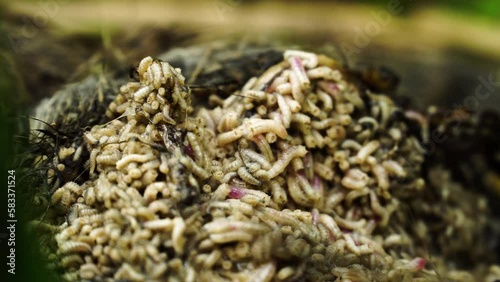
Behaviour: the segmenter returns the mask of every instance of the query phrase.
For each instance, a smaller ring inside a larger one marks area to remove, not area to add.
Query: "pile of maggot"
[[[257,77],[250,79],[243,88],[224,99],[217,96],[210,97],[210,105],[191,105],[190,92],[179,69],[149,57],[142,60],[137,69],[141,81],[124,84],[106,112],[109,122],[95,126],[83,136],[90,155],[88,162],[91,179],[81,185],[69,182],[52,194],[51,204],[67,214],[56,235],[58,264],[67,280],[182,281],[288,281],[300,279],[319,281],[338,279],[348,281],[399,281],[410,278],[435,279],[435,273],[425,269],[425,259],[412,257],[409,237],[391,221],[391,215],[399,206],[397,193],[408,195],[422,189],[424,182],[419,176],[424,153],[416,137],[410,134],[407,124],[399,118],[401,110],[387,96],[362,92],[344,77],[335,61],[323,55],[291,50],[284,52],[284,60]]]

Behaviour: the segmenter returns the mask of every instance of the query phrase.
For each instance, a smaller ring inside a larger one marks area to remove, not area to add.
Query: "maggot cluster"
[[[413,234],[399,214],[406,200],[420,194],[428,186],[421,172],[425,151],[421,144],[422,134],[411,130],[403,110],[386,95],[362,91],[347,79],[335,60],[324,55],[296,50],[288,50],[283,53],[283,60],[247,82],[243,87],[225,99],[212,94],[207,105],[191,105],[191,93],[180,70],[163,61],[147,57],[140,62],[137,71],[139,79],[122,85],[117,96],[107,107],[105,122],[94,126],[83,134],[84,145],[89,153],[87,161],[89,179],[80,183],[66,182],[51,193],[52,225],[36,221],[54,239],[47,248],[53,263],[67,281],[421,281],[439,281],[439,273],[427,264],[427,259],[412,238]],[[500,270],[492,266],[490,275],[498,275]]]

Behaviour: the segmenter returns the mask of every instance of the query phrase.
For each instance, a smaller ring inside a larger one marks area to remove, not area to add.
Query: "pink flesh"
[[[246,193],[245,191],[240,188],[236,187],[232,186],[234,187],[230,187],[230,192],[227,197],[231,199],[241,199]]]

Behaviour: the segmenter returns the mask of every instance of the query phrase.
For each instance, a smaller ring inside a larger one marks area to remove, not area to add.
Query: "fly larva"
[[[281,177],[281,179],[273,179],[270,184],[272,198],[274,203],[276,203],[279,207],[287,202],[287,194],[284,188],[283,189],[284,181]]]
[[[119,269],[115,273],[113,278],[117,280],[130,281],[144,281],[145,279],[144,275],[139,271],[138,271],[131,266],[131,265],[127,263],[123,263]]]
[[[319,222],[327,228],[331,233],[334,239],[338,239],[342,237],[343,233],[335,221],[332,217],[326,214],[320,214],[319,217]]]
[[[308,116],[302,113],[294,113],[293,115],[292,113],[291,120],[292,122],[304,125],[310,125],[311,123],[311,118]]]
[[[263,281],[267,282],[271,281],[274,276],[276,272],[276,264],[273,262],[269,262],[267,263],[262,265],[251,271],[250,276],[249,282],[256,282]]]
[[[261,182],[257,179],[248,171],[246,167],[240,167],[238,170],[238,174],[241,178],[241,179],[249,184],[258,186],[261,185]]]
[[[275,93],[278,105],[278,106],[282,115],[283,120],[283,124],[285,128],[289,128],[291,123],[291,117],[292,113],[289,105],[286,101],[286,99],[280,94],[276,94]]]
[[[235,160],[227,164],[222,167],[222,170],[227,173],[236,171],[241,167],[243,166],[243,163],[239,155],[237,155]]]
[[[333,108],[333,102],[332,97],[325,92],[320,89],[317,89],[316,93],[317,93],[318,98],[321,102],[323,111],[329,113]]]
[[[203,167],[205,164],[205,156],[202,147],[199,142],[199,141],[194,133],[190,132],[186,133],[186,137],[193,151],[195,159],[195,161],[198,165]]]
[[[294,72],[290,72],[289,78],[291,86],[292,98],[300,104],[304,101],[304,95],[302,91],[302,87],[301,82],[297,76],[298,75]]]
[[[334,173],[334,171],[329,167],[319,162],[315,162],[313,165],[314,171],[317,175],[324,179],[329,181],[333,179]]]
[[[99,277],[103,274],[101,272],[94,263],[86,263],[82,265],[81,265],[79,270],[80,278],[86,280],[91,280],[97,277]]]
[[[258,90],[264,89],[264,87],[270,83],[270,81],[284,71],[284,69],[285,65],[283,63],[279,63],[274,65],[269,68],[259,77],[257,81],[253,87],[255,89],[260,89]]]
[[[85,132],[83,136],[84,139],[87,144],[92,145],[90,146],[97,145],[98,143],[98,139],[97,139],[92,135],[93,134],[89,132]]]
[[[143,172],[151,171],[152,170],[156,170],[161,164],[161,162],[157,159],[153,159],[153,160],[146,162],[145,162],[140,166],[140,170]]]
[[[305,113],[309,113],[313,116],[315,117],[319,117],[321,113],[322,112],[320,108],[313,103],[310,99],[306,99],[304,104],[302,105],[304,106],[303,110]]]
[[[111,154],[100,154],[96,157],[96,161],[98,165],[115,165],[117,161],[119,161],[121,158],[121,152],[117,150],[114,150],[109,153]]]
[[[362,187],[364,188],[349,191],[345,197],[345,199],[346,203],[350,206],[355,199],[362,197],[370,193],[370,190],[366,187]]]
[[[107,233],[105,231],[103,227],[93,229],[89,234],[89,237],[96,241],[99,244],[105,244],[109,237]]]
[[[240,152],[242,157],[245,162],[245,163],[254,162],[259,163],[262,168],[267,170],[271,168],[271,165],[269,161],[262,155],[252,150],[248,149],[244,149]]]
[[[165,154],[161,154],[160,159],[161,157],[161,163],[159,167],[160,172],[164,174],[164,175],[168,175],[170,171],[169,167],[168,160],[167,156]]]
[[[142,177],[142,171],[138,168],[133,168],[128,171],[128,176],[129,176],[133,179],[137,179],[141,177]]]
[[[287,280],[288,281],[293,275],[294,277],[295,272],[294,268],[290,266],[286,266],[288,267],[282,267],[284,268],[280,269],[276,275],[276,277],[279,281],[283,281]]]
[[[219,132],[226,132],[232,130],[238,126],[239,122],[239,118],[236,112],[232,111],[229,112],[228,112],[223,116],[222,116],[217,126],[218,133]]]
[[[401,177],[406,177],[407,173],[406,172],[400,164],[393,160],[387,160],[383,162],[382,161],[382,165],[389,174],[394,176]]]
[[[146,170],[142,175],[141,179],[140,179],[144,187],[156,181],[158,174],[157,170],[149,169],[151,170]]]
[[[288,60],[289,58],[293,57],[300,58],[303,62],[304,66],[310,69],[314,68],[318,65],[319,59],[318,55],[314,53],[297,50],[286,50],[284,53],[284,58]]]
[[[217,250],[213,250],[206,258],[203,262],[203,267],[206,269],[210,269],[219,261],[222,256],[222,252],[220,250],[216,249]]]
[[[271,132],[283,139],[285,139],[288,137],[288,133],[281,123],[274,120],[258,119],[248,119],[238,128],[242,128],[244,136],[248,139],[251,139],[253,136],[264,133]]]
[[[74,182],[71,181],[64,184],[62,188],[63,188],[78,196],[81,195],[84,189],[85,188],[81,186]]]
[[[151,160],[155,158],[155,155],[151,153],[147,154],[130,154],[125,156],[118,161],[116,163],[116,168],[119,170],[123,169],[123,168],[131,162],[144,163]]]
[[[222,183],[222,180],[224,176],[224,172],[220,170],[212,172],[212,179],[213,179],[217,181]]]
[[[254,136],[252,140],[253,140],[261,152],[266,158],[269,162],[273,162],[274,160],[274,156],[271,148],[269,142],[267,142],[267,141],[263,135],[257,135],[255,136]]]
[[[85,190],[84,197],[84,202],[89,206],[95,203],[96,197],[94,189],[94,187],[89,187]]]
[[[91,153],[90,151],[89,162],[89,171],[90,175],[94,175],[94,171],[96,166],[96,158],[98,153],[99,155],[99,149],[95,148],[96,149],[92,149]]]
[[[218,244],[224,244],[234,242],[249,242],[253,240],[253,236],[249,233],[244,231],[238,230],[228,232],[219,234],[210,234],[210,239],[214,242]]]
[[[292,56],[287,59],[291,67],[290,80],[292,80],[291,76],[295,75],[300,85],[302,91],[303,90],[307,90],[310,86],[310,81],[305,70],[302,60],[300,58]],[[292,82],[292,86],[293,88],[293,84]],[[300,101],[302,100],[297,100]]]
[[[185,241],[186,240],[184,236],[183,235],[186,229],[186,225],[184,221],[181,217],[175,217],[172,222],[173,226],[172,235],[173,248],[177,254],[182,254],[183,252]]]
[[[144,198],[147,203],[149,203],[156,199],[158,193],[161,192],[162,192],[167,189],[167,186],[165,182],[155,182],[149,185],[148,185],[144,191]],[[165,196],[169,196],[167,195],[162,195]]]
[[[321,196],[320,191],[312,187],[311,185],[305,176],[301,174],[297,174],[296,177],[296,182],[297,180],[302,191],[304,191],[306,195],[309,199],[309,201],[317,201]]]
[[[303,132],[304,134],[304,142],[307,148],[314,148],[319,147],[318,140],[310,133],[312,132]]]
[[[161,62],[154,62],[148,67],[148,72],[152,72],[151,73],[153,77],[153,80],[151,81],[155,89],[159,89],[163,83],[167,82],[166,81],[165,77],[167,73],[163,73],[162,66],[165,63]]]
[[[346,136],[346,132],[344,127],[336,125],[337,126],[333,126],[326,131],[328,137],[329,137],[334,140],[343,140]]]
[[[321,79],[328,80],[338,82],[342,79],[342,76],[339,70],[334,70],[328,67],[324,66],[321,66],[316,68],[308,70],[307,73],[308,77],[312,79],[318,79],[323,78]]]
[[[368,156],[369,156],[374,152],[380,147],[380,142],[376,140],[373,140],[371,141],[360,149],[357,154],[356,159],[358,163],[364,163]]]
[[[61,201],[63,195],[68,194],[68,191],[62,187],[60,188],[59,188],[52,194],[51,199],[51,205],[54,205]]]
[[[372,172],[376,179],[378,184],[378,187],[383,190],[387,190],[388,189],[390,184],[389,182],[389,178],[386,170],[382,165],[378,164],[377,164],[373,166],[372,167]]]
[[[301,104],[297,101],[292,98],[293,97],[286,95],[288,96],[284,96],[285,99],[289,106],[292,113],[299,113],[302,108]]]
[[[76,254],[70,254],[72,255],[67,255],[62,257],[60,260],[60,264],[63,268],[68,269],[72,267],[77,268],[78,268],[78,266],[84,263],[83,259],[80,255]]]
[[[68,225],[66,221],[63,223],[68,227],[64,228],[61,226],[62,231],[58,234],[55,235],[55,238],[58,243],[66,242],[68,239],[78,233],[80,228],[73,225],[69,226]]]
[[[203,179],[206,179],[210,177],[211,175],[210,173],[203,168],[197,164],[189,157],[181,157],[179,161],[181,163],[189,170],[194,174],[199,177]]]
[[[263,91],[257,90],[253,90],[249,89],[249,90],[244,91],[243,90],[241,95],[246,98],[250,99],[250,101],[251,103],[251,100],[260,101],[264,101],[262,100],[266,99],[266,93]]]
[[[259,163],[253,162],[247,162],[245,168],[246,166],[247,171],[251,174],[252,174],[261,169],[261,165]]]
[[[364,188],[368,184],[369,176],[364,172],[357,168],[352,168],[347,171],[346,175],[342,178],[341,182],[344,187],[351,189],[360,189]]]
[[[149,67],[153,62],[153,58],[150,56],[143,58],[139,64],[137,71],[140,77],[144,77],[143,76],[147,71]]]
[[[337,224],[342,228],[355,231],[360,230],[361,230],[365,227],[367,222],[365,221],[367,220],[363,219],[357,221],[345,219],[339,216],[335,215],[334,219]]]
[[[222,183],[227,183],[233,178],[237,176],[239,174],[236,172],[229,172],[227,173],[226,173],[220,181]]]
[[[329,128],[332,126],[337,124],[339,122],[334,118],[329,118],[319,121],[312,121],[311,124],[312,128],[317,130],[321,130]]]
[[[295,158],[299,158],[304,157],[307,153],[307,149],[303,146],[292,146],[282,153],[278,160],[276,161],[268,172],[269,179],[271,179],[277,176],[282,173],[291,161]]]
[[[165,200],[155,200],[148,205],[148,209],[152,211],[155,214],[165,214],[169,212],[170,211],[170,207]]]
[[[230,193],[228,194],[228,198],[236,199],[240,199],[242,202],[250,204],[254,206],[257,205],[264,205],[266,206],[271,204],[271,198],[265,193],[261,191],[250,189],[235,187],[231,187]]]
[[[290,83],[286,82],[287,83],[283,83],[277,86],[276,89],[277,90],[279,94],[284,95],[293,93],[292,92],[292,87]]]
[[[64,161],[64,160],[75,152],[75,148],[71,147],[67,148],[63,147],[59,149],[58,156],[60,160],[60,161]]]
[[[154,88],[150,85],[146,85],[137,90],[133,95],[133,97],[134,101],[139,102],[143,101],[151,92],[153,89]]]
[[[357,245],[356,244],[351,234],[344,234],[344,238],[346,241],[346,246],[348,250],[349,250],[358,256],[362,255],[369,254],[373,253],[373,250],[369,245],[365,244],[359,246]]]
[[[301,188],[298,182],[296,177],[289,175],[287,178],[287,185],[288,191],[291,197],[294,201],[296,203],[303,206],[311,206],[311,202],[309,198],[304,192]]]
[[[237,229],[239,230],[248,232],[252,234],[263,234],[269,231],[269,230],[266,226],[262,224],[244,221],[235,220],[226,218],[219,218],[212,221],[204,225],[203,227],[207,232],[211,234],[216,233],[223,233]]]
[[[274,106],[275,106],[277,102],[277,98],[273,95],[267,95],[266,98],[267,98],[266,101],[266,108],[274,108]]]
[[[271,132],[267,132],[265,135],[266,141],[270,144],[272,144],[277,141],[277,137],[275,133]]]
[[[62,254],[83,253],[90,253],[91,251],[91,247],[87,244],[82,242],[72,241],[68,241],[59,245],[59,249],[58,249],[61,253]]]

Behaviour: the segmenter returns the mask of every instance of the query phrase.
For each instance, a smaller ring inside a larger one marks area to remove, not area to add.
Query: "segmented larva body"
[[[59,251],[63,254],[82,253],[90,253],[91,251],[91,247],[87,244],[82,242],[72,241],[68,241],[59,245]]]

